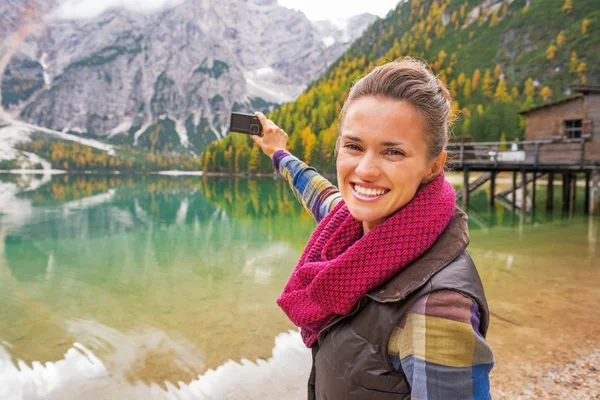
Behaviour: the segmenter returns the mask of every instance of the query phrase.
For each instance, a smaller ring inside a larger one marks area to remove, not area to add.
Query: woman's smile
[[[359,201],[368,202],[374,202],[378,200],[391,191],[386,188],[365,183],[361,183],[351,182],[350,184],[352,191],[353,196]]]

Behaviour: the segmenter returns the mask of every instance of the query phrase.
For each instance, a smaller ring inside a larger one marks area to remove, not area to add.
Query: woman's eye
[[[403,156],[405,155],[403,151],[395,149],[391,149],[387,150],[386,154],[394,156]]]
[[[360,148],[360,147],[355,144],[351,143],[347,143],[349,144],[344,145],[344,148],[351,150],[358,151],[362,150]]]

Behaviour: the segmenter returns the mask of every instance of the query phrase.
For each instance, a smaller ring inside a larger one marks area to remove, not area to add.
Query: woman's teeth
[[[354,188],[356,192],[362,195],[376,197],[384,194],[388,191],[385,189],[379,189],[365,188],[355,184]]]

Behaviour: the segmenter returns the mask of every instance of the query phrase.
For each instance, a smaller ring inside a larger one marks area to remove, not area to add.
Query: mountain
[[[477,141],[510,140],[524,135],[524,122],[518,110],[570,95],[569,84],[600,84],[600,10],[597,0],[413,0],[402,2],[384,18],[374,22],[328,70],[293,102],[285,104],[269,115],[289,136],[289,150],[323,172],[332,172],[335,167],[333,156],[338,127],[338,115],[347,93],[353,82],[376,65],[405,56],[417,57],[425,60],[448,87],[454,98],[454,135],[470,136]],[[271,168],[249,141],[228,137],[209,146],[202,157],[205,171],[267,171]],[[236,158],[238,153],[249,154],[246,164],[235,165],[227,161]]]
[[[19,10],[32,2],[8,0],[0,6],[2,25],[0,37],[5,39],[28,23],[40,25],[16,49],[2,76],[2,105],[11,115],[29,123],[54,130],[68,132],[121,145],[132,145],[153,151],[188,150],[199,152],[212,140],[227,135],[230,110],[271,110],[278,104],[292,100],[313,80],[319,77],[375,17],[369,15],[348,21],[343,34],[336,33],[336,43],[327,46],[317,28],[303,13],[280,6],[276,0],[219,1],[189,0],[174,7],[147,14],[115,8],[95,18],[83,20],[61,20],[50,13],[47,5],[38,6],[36,17],[19,22]],[[3,50],[5,55],[11,42],[4,39]]]
[[[338,56],[341,55],[346,48],[367,29],[370,24],[374,22],[375,18],[372,14],[365,13],[345,19],[322,20],[313,22],[325,46],[329,49],[334,48],[339,52]]]

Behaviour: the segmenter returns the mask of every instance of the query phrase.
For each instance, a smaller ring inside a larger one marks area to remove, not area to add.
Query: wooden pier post
[[[562,174],[562,211],[564,214],[568,213],[569,207],[569,190],[570,186],[569,177],[569,172],[567,171],[563,171]]]
[[[548,212],[552,212],[553,208],[553,190],[554,174],[555,173],[552,172],[548,173],[548,179],[547,192],[546,211]]]
[[[522,215],[526,214],[527,210],[527,201],[527,174],[526,170],[522,170],[521,173],[522,177],[521,198],[521,213]]]
[[[600,169],[595,169],[592,174],[592,185],[590,197],[590,213],[593,215],[597,215],[599,210],[600,191],[599,187],[600,179]]]
[[[570,200],[570,212],[571,216],[575,213],[576,209],[576,194],[577,174],[578,173],[574,172],[571,175],[571,182],[570,189],[571,193]]]
[[[469,202],[469,168],[465,166],[464,171],[464,178],[463,187],[462,204],[465,211],[468,206]]]
[[[534,170],[532,184],[532,212],[534,212],[536,207],[536,186],[537,174]]]
[[[591,175],[590,171],[586,171],[585,174],[585,184],[584,205],[584,212],[585,214],[589,214],[590,210],[590,183]]]
[[[489,202],[489,206],[493,208],[495,205],[495,196],[496,178],[497,172],[492,170],[490,178],[490,191]]]
[[[512,186],[512,209],[514,212],[516,205],[516,199],[517,179],[517,171],[513,171]]]

